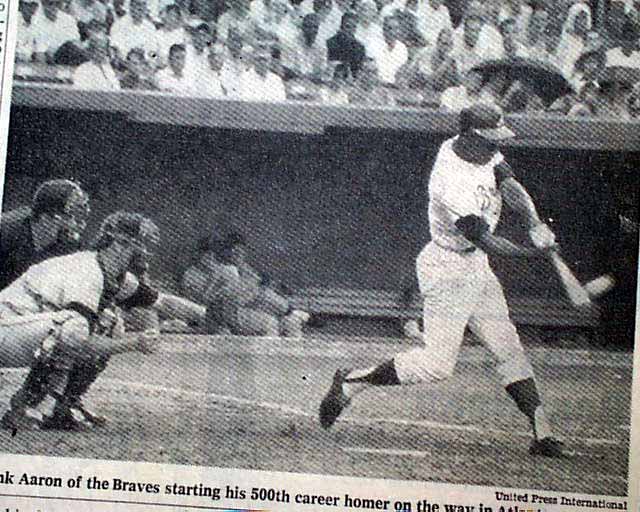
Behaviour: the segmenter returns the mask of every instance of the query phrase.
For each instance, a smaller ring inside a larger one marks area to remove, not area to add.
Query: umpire
[[[88,195],[75,183],[64,178],[43,182],[35,193],[31,206],[21,207],[3,214],[0,226],[0,290],[4,289],[27,270],[32,265],[53,257],[71,253],[80,249],[80,238],[86,226],[87,219],[90,212]]]

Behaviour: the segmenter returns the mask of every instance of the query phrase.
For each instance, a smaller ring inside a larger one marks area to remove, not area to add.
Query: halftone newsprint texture
[[[613,0],[0,0],[2,213],[0,259],[0,511],[201,510],[475,512],[637,510],[640,409],[636,323],[640,174],[640,1]]]

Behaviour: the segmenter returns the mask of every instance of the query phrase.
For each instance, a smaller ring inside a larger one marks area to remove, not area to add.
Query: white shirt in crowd
[[[440,99],[440,104],[441,108],[454,113],[458,113],[464,109],[479,103],[494,103],[494,98],[486,91],[482,91],[478,96],[469,96],[467,89],[464,85],[454,87],[450,87],[443,92]]]
[[[267,72],[265,76],[261,77],[252,67],[243,73],[240,78],[241,88],[240,99],[247,101],[281,102],[286,100],[286,90],[282,79],[277,75],[271,72]]]
[[[320,24],[318,32],[317,39],[321,44],[326,44],[326,41],[335,35],[340,29],[343,11],[334,5],[331,11],[327,15],[326,17]]]
[[[371,50],[367,52],[368,56],[375,60],[378,70],[379,79],[384,83],[395,83],[396,75],[397,71],[407,62],[408,56],[408,52],[406,47],[401,41],[396,41],[392,48],[383,40],[371,46]]]
[[[384,43],[382,28],[381,24],[373,22],[366,27],[359,25],[356,30],[355,37],[365,48],[367,54],[370,54],[371,48],[378,44]]]
[[[457,60],[459,72],[464,73],[484,61],[500,58],[504,51],[502,44],[502,38],[498,32],[498,40],[493,35],[493,31],[497,32],[494,28],[485,24],[479,35],[476,45],[472,48],[467,47],[464,41],[464,32],[463,25],[459,26],[453,33],[453,43],[452,56]]]
[[[617,47],[606,51],[606,67],[617,66],[640,69],[640,51],[635,50],[628,56],[623,53],[621,47]]]
[[[247,72],[249,68],[246,62],[240,59],[234,59],[229,56],[224,61],[220,74],[221,85],[226,93],[227,97],[235,99],[242,99],[243,92],[242,89],[241,77]]]
[[[160,48],[156,28],[149,20],[144,19],[136,25],[128,14],[114,21],[111,31],[111,44],[120,50],[122,58],[126,58],[129,51],[134,48],[142,48],[147,55],[158,54]]]
[[[438,36],[443,29],[453,30],[453,26],[448,8],[443,4],[437,9],[433,9],[428,0],[424,0],[419,3],[417,16],[418,22],[417,28],[428,43],[435,45]]]
[[[37,34],[34,29],[33,23],[27,25],[22,15],[19,15],[18,28],[17,27],[16,56],[17,60],[30,61],[32,56],[36,49]]]
[[[201,75],[205,74],[210,68],[208,61],[208,55],[206,50],[199,53],[192,45],[187,45],[186,48],[185,65],[183,73],[192,83],[197,83],[200,79]]]
[[[168,67],[159,71],[156,76],[159,89],[163,91],[170,91],[175,94],[181,96],[193,96],[195,87],[192,81],[186,76],[184,74],[180,76],[176,75],[170,67]]]
[[[317,39],[311,47],[307,46],[301,34],[299,35],[294,45],[283,51],[281,59],[283,65],[288,68],[302,75],[320,75],[327,69],[327,52],[326,45],[322,45]]]
[[[116,74],[110,64],[106,62],[99,64],[89,61],[82,64],[75,69],[73,76],[73,83],[76,88],[87,90],[94,90],[115,91],[120,89],[120,84]]]
[[[220,73],[216,72],[210,69],[202,75],[194,95],[198,97],[215,98],[222,98],[226,95],[223,90]]]
[[[78,39],[79,33],[76,20],[71,16],[61,11],[58,11],[56,21],[52,21],[44,15],[41,9],[32,17],[31,30],[35,36],[36,46],[36,52],[41,53],[49,51],[54,52],[67,41]]]
[[[160,15],[165,8],[170,5],[176,2],[173,0],[148,0],[147,5],[148,13],[153,19],[160,20]]]

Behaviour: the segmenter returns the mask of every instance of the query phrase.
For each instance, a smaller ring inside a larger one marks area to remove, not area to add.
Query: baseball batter
[[[467,325],[496,358],[505,389],[530,422],[534,436],[530,449],[530,454],[554,457],[563,456],[562,445],[553,435],[543,409],[531,366],[525,354],[515,327],[511,321],[502,288],[488,263],[488,254],[525,258],[542,257],[556,249],[555,237],[546,225],[541,222],[531,198],[515,177],[497,146],[500,141],[515,136],[505,124],[500,109],[490,105],[475,105],[460,112],[460,135],[443,142],[435,161],[429,182],[429,222],[431,240],[417,257],[417,277],[423,302],[424,346],[397,355],[392,359],[372,368],[336,371],[332,385],[320,406],[319,419],[324,428],[331,427],[344,409],[358,392],[369,386],[403,385],[444,380],[452,375]],[[533,243],[530,249],[493,234],[500,217],[503,203],[523,216],[528,226]]]
[[[130,351],[151,352],[156,332],[124,336],[123,322],[113,311],[112,305],[117,301],[125,308],[138,307],[152,307],[167,317],[199,322],[205,319],[205,308],[182,298],[162,293],[139,281],[127,270],[149,257],[151,247],[159,241],[159,231],[153,222],[137,213],[117,212],[104,219],[92,249],[49,259],[30,268],[8,287],[0,292],[0,367],[32,367],[31,379],[38,379],[47,393],[43,402],[32,394],[40,388],[27,380],[11,399],[11,407],[2,420],[3,427],[15,430],[19,428],[44,428],[74,430],[93,428],[96,424],[95,418],[86,412],[80,400],[112,355]]]

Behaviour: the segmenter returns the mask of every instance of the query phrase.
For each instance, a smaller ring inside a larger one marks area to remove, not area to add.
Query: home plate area
[[[13,438],[10,432],[0,432],[5,452],[12,453],[183,464],[305,473],[416,480],[626,496],[627,484],[632,358],[631,353],[528,347],[548,413],[559,438],[563,440],[571,457],[562,460],[532,457],[527,453],[531,438],[528,423],[503,390],[490,355],[480,346],[464,346],[453,378],[434,385],[376,388],[360,393],[330,431],[323,431],[317,420],[318,407],[336,369],[375,364],[412,345],[405,339],[332,336],[301,339],[264,338],[229,336],[164,335],[158,352],[149,356],[130,354],[115,356],[88,394],[84,402],[109,418],[108,425],[88,432],[21,431]],[[26,373],[24,369],[2,371],[0,395],[2,414]]]

